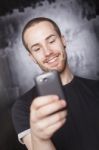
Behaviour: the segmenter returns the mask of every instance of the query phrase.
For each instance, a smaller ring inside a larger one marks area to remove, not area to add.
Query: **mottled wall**
[[[46,1],[43,2],[42,5],[36,5],[38,6],[34,9],[31,7],[26,8],[25,7],[24,12],[19,12],[17,9],[13,11],[13,13],[0,18],[0,37],[1,41],[0,46],[0,57],[1,65],[3,65],[3,60],[5,64],[6,63],[4,72],[6,72],[6,75],[1,75],[5,81],[8,82],[9,86],[7,87],[6,83],[5,82],[5,87],[9,88],[11,87],[15,88],[16,91],[22,94],[33,86],[33,77],[38,73],[38,69],[29,57],[22,44],[21,39],[21,35],[22,29],[25,23],[30,19],[34,17],[40,16],[44,16],[49,17],[53,19],[57,22],[66,38],[67,42],[67,50],[69,63],[72,70],[75,74],[89,78],[99,78],[99,71],[98,67],[99,55],[98,49],[99,33],[99,17],[97,16],[93,17],[92,15],[95,13],[94,4],[93,7],[88,5],[87,2],[82,5],[76,0],[70,0],[72,1],[64,0],[55,0],[57,1],[51,4],[50,4]],[[92,17],[88,18],[88,15]],[[2,73],[2,67],[0,70]],[[8,67],[8,70],[5,68]],[[10,76],[11,78],[7,77]]]
[[[48,3],[48,1],[43,1],[42,3],[38,3],[35,8],[33,6],[25,8],[23,12],[19,12],[16,8],[12,14],[8,14],[5,16],[0,17],[0,112],[2,125],[4,125],[2,131],[0,131],[4,138],[3,143],[0,143],[0,146],[9,141],[5,135],[7,133],[8,137],[13,133],[11,120],[10,115],[10,108],[13,103],[15,98],[22,94],[31,88],[34,84],[33,78],[41,71],[32,61],[29,57],[28,53],[25,49],[22,44],[21,38],[21,34],[24,24],[30,19],[34,17],[40,16],[49,17],[58,23],[58,24],[66,38],[67,44],[67,51],[69,64],[72,71],[75,74],[83,77],[95,79],[99,79],[99,66],[98,68],[99,59],[99,16],[96,16],[95,8],[94,3],[91,5],[85,1],[77,0],[57,0],[53,3]],[[1,149],[2,150],[12,150],[11,147],[9,148],[6,147],[3,149],[3,145]],[[0,141],[2,139],[0,136]]]

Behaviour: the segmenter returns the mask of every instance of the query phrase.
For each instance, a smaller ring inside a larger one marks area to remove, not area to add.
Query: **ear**
[[[33,62],[37,64],[37,62],[34,58],[32,54],[30,52],[28,53],[29,57],[33,60]]]
[[[63,37],[63,34],[61,38],[64,46],[66,49],[66,40],[64,36]]]

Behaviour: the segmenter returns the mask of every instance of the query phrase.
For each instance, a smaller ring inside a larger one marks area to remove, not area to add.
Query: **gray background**
[[[67,43],[67,51],[69,64],[71,69],[74,74],[80,76],[93,79],[99,79],[99,66],[98,68],[99,60],[99,16],[97,15],[96,6],[94,1],[70,0],[57,0],[53,2],[45,0],[46,1],[38,1],[34,6],[32,2],[31,5],[27,7],[21,7],[21,10],[15,7],[11,13],[7,13],[4,15],[0,16],[0,115],[1,129],[0,142],[1,150],[13,150],[17,149],[17,140],[13,138],[14,136],[16,139],[16,135],[14,131],[13,126],[11,119],[11,108],[17,97],[23,94],[35,85],[33,80],[35,76],[41,72],[40,68],[33,63],[24,47],[23,47],[21,39],[21,33],[24,26],[27,21],[35,17],[41,16],[48,17],[54,20],[60,27],[62,32],[65,36]],[[11,144],[14,139],[15,144]]]

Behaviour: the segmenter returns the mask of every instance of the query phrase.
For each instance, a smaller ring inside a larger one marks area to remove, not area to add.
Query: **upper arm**
[[[25,136],[24,136],[22,140],[23,140],[23,142],[27,148],[29,150],[34,150],[32,148],[31,135],[30,133],[28,134]]]
[[[30,114],[30,107],[33,100],[35,96],[35,90],[33,87],[32,89],[23,95],[19,98],[17,99],[12,108],[12,118],[15,129],[17,133],[18,134],[30,128],[30,122],[29,124],[30,120],[29,122]]]

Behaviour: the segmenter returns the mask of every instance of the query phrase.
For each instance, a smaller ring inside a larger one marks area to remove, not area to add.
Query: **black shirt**
[[[67,103],[68,115],[66,123],[53,135],[52,140],[57,150],[99,150],[99,82],[95,80],[86,79],[78,77],[75,76],[73,80],[70,83],[63,86],[63,90],[66,98]],[[13,108],[13,120],[16,130],[18,134],[30,128],[29,123],[29,114],[30,106],[32,102],[33,98],[37,96],[35,87],[32,89],[24,95],[18,100],[16,102]]]

